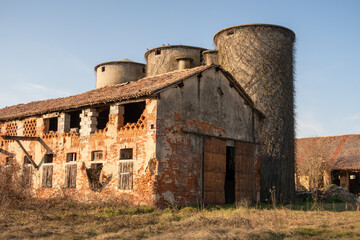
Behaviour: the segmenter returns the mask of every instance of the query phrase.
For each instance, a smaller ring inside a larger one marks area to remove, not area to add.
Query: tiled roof
[[[296,162],[303,161],[307,159],[321,157],[326,163],[328,168],[333,170],[338,169],[360,169],[360,134],[355,134],[353,135],[342,135],[338,136],[318,137],[296,139]]]
[[[181,81],[212,68],[219,68],[224,74],[228,74],[216,65],[206,65],[184,70],[179,70],[154,76],[142,78],[136,81],[100,88],[83,93],[67,97],[40,101],[31,102],[26,104],[20,104],[0,109],[0,121],[6,121],[16,119],[43,114],[51,112],[62,111],[68,109],[81,108],[79,107],[89,106],[135,98],[151,95]],[[240,93],[254,109],[258,112],[253,105],[252,101],[239,84]]]

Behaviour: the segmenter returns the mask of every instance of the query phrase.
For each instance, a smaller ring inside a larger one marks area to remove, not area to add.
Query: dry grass
[[[52,239],[140,239],[144,238],[157,239],[301,239],[360,239],[360,215],[355,206],[343,203],[331,204],[309,204],[272,208],[272,206],[259,206],[247,207],[237,206],[211,207],[200,209],[196,207],[174,208],[169,208],[161,210],[147,207],[137,207],[121,206],[117,203],[97,204],[86,204],[63,200],[54,199],[52,200],[36,201],[31,204],[23,205],[2,210],[7,213],[0,216],[0,239],[23,239],[29,238]]]
[[[26,178],[21,174],[13,174],[20,171],[17,166],[0,168],[0,239],[96,239],[140,239],[144,238],[157,239],[310,239],[360,239],[360,221],[359,206],[346,203],[330,203],[306,202],[302,204],[282,206],[266,205],[249,206],[247,202],[221,207],[210,207],[204,208],[194,207],[158,209],[141,206],[130,206],[123,202],[87,204],[67,200],[66,197],[45,200],[41,200],[32,198],[26,186]]]

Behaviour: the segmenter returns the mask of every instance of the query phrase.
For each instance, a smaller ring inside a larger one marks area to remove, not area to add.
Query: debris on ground
[[[360,203],[360,199],[354,194],[349,192],[343,188],[333,184],[326,186],[323,188],[313,191],[297,191],[296,196],[298,200],[303,201],[307,200],[312,199],[319,201],[330,202],[342,202],[340,201],[351,203]]]

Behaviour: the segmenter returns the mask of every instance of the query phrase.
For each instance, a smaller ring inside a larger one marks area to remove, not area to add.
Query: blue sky
[[[213,49],[213,35],[219,30],[229,26],[252,23],[264,23],[281,25],[292,29],[296,34],[295,54],[296,64],[295,75],[296,97],[296,137],[303,137],[360,133],[360,78],[358,72],[360,68],[360,1],[333,0],[301,1],[256,0],[250,1],[117,1],[81,1],[37,1],[0,0],[0,107],[33,101],[72,95],[95,88],[95,74],[93,68],[98,63],[126,58],[144,63],[144,53],[148,49],[166,44],[177,44],[190,45]]]

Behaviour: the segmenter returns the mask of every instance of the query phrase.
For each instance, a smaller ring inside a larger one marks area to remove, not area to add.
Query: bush
[[[31,197],[31,192],[29,187],[29,183],[31,179],[31,171],[26,170],[15,164],[10,164],[12,165],[0,166],[0,204],[1,208],[13,207],[20,206],[18,205]]]

